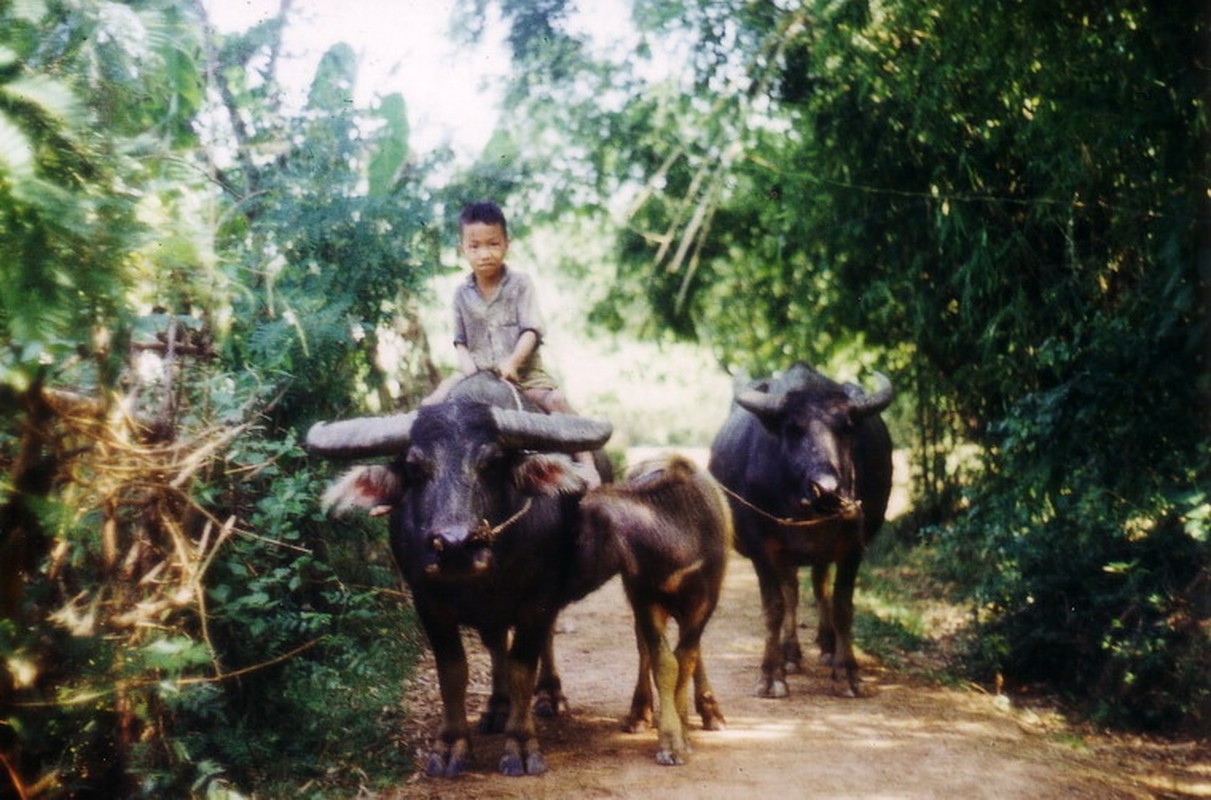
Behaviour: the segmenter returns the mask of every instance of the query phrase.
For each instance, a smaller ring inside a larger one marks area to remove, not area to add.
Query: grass
[[[855,640],[862,649],[893,668],[904,670],[937,683],[952,684],[962,682],[964,677],[952,659],[955,643],[961,636],[968,618],[968,609],[953,596],[953,590],[938,579],[934,566],[937,556],[929,545],[909,545],[892,535],[879,539],[862,566],[855,595]]]

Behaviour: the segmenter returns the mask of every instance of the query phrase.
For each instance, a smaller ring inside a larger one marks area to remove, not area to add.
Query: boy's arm
[[[498,364],[497,368],[502,378],[515,383],[520,380],[519,370],[521,366],[533,352],[538,343],[538,334],[533,330],[524,330],[520,335],[512,353]]]
[[[477,372],[477,368],[467,346],[461,342],[456,342],[455,348],[459,366],[459,370],[465,375],[471,375]]]

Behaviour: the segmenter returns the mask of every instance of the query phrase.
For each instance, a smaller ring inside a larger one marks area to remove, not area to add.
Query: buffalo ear
[[[532,495],[555,496],[562,494],[581,494],[586,491],[587,485],[583,477],[578,473],[572,460],[563,454],[535,453],[525,456],[515,468],[514,477],[516,484],[524,493]]]
[[[401,477],[396,471],[385,465],[361,465],[348,470],[327,489],[322,498],[322,506],[325,512],[340,516],[352,509],[363,509],[369,512],[375,512],[386,506],[394,506],[402,500],[405,485]]]

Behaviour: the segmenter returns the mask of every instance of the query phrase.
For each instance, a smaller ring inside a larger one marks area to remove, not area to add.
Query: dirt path
[[[628,709],[636,668],[630,611],[618,580],[563,612],[555,649],[572,711],[560,720],[539,720],[539,733],[550,771],[539,777],[505,778],[494,771],[503,744],[500,736],[478,736],[469,773],[452,782],[418,776],[382,798],[450,797],[485,798],[768,798],[1091,798],[1211,797],[1211,765],[1206,747],[1155,745],[1076,733],[1054,717],[1010,708],[984,693],[922,685],[863,657],[864,696],[855,700],[834,696],[826,667],[818,666],[791,678],[791,698],[782,701],[752,697],[762,638],[756,577],[746,559],[733,557],[719,609],[706,632],[704,651],[713,684],[729,724],[725,732],[704,732],[692,716],[694,755],[685,767],[662,767],[655,764],[656,733],[625,734],[618,724]],[[408,693],[417,712],[405,739],[420,754],[436,727],[437,702],[431,661],[423,665]],[[486,659],[476,645],[471,688],[472,709],[477,710],[488,694]]]

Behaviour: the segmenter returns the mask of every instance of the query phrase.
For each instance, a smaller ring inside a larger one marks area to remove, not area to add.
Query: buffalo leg
[[[828,582],[832,572],[828,563],[817,563],[812,566],[812,577],[813,593],[816,601],[818,616],[817,637],[816,641],[820,651],[822,662],[828,665],[834,665],[837,652],[837,628],[833,586]]]
[[[555,629],[553,625],[549,632],[539,663],[539,670],[534,696],[533,711],[537,717],[552,718],[568,712],[568,702],[562,690],[562,682],[557,670],[554,653],[554,641]]]
[[[798,634],[799,583],[797,569],[791,568],[789,572],[780,577],[785,613],[781,627],[781,647],[784,669],[787,674],[795,674],[803,672],[803,655]]]
[[[785,663],[780,644],[780,637],[786,610],[781,577],[773,566],[753,560],[760,586],[766,634],[766,639],[761,668],[762,672],[755,691],[755,696],[769,698],[783,698],[788,696],[789,692],[786,680]]]
[[[846,697],[857,697],[859,693],[858,667],[853,647],[853,598],[861,557],[861,552],[841,560],[836,567],[833,604],[833,616],[836,641],[832,674],[832,678],[835,682],[838,677],[838,667],[842,668],[846,671],[847,689],[842,692]]]
[[[491,692],[485,709],[481,715],[478,725],[478,732],[487,734],[503,732],[508,717],[510,708],[510,697],[508,693],[506,670],[507,630],[503,629],[480,630],[481,640],[490,657],[491,671]]]
[[[442,702],[442,722],[425,764],[425,772],[427,776],[454,778],[463,771],[470,753],[470,731],[466,715],[466,692],[469,674],[465,651],[457,624],[453,621],[440,617],[424,604],[417,603],[417,611],[434,653]]]
[[[506,664],[506,679],[510,701],[509,715],[505,727],[505,749],[499,764],[499,771],[506,776],[537,775],[546,771],[546,764],[540,750],[530,700],[536,685],[537,665],[540,655],[547,645],[554,618],[550,617],[545,623],[520,626],[516,629]]]

